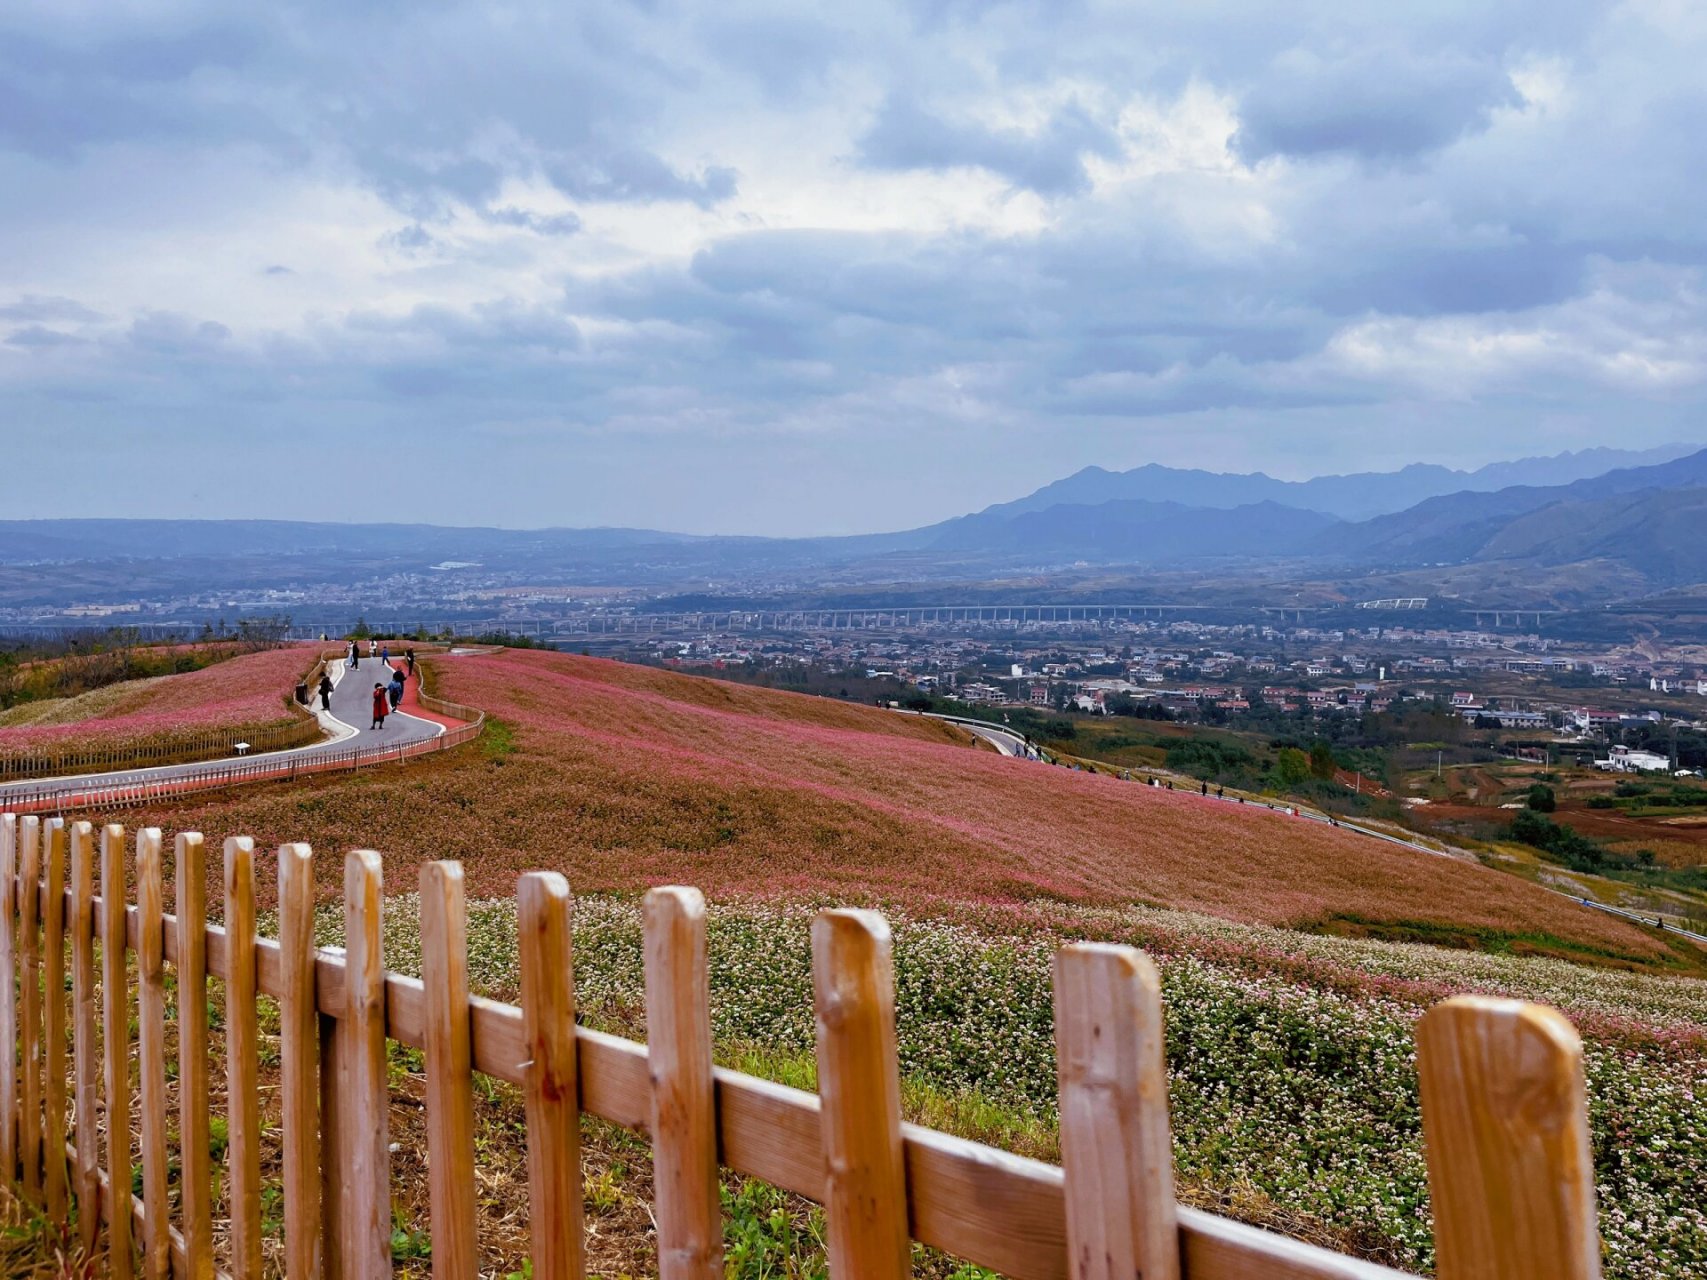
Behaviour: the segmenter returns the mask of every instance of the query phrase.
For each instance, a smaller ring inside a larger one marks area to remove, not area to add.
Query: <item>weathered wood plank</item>
[[[191,1280],[212,1280],[214,1246],[212,1225],[207,998],[206,945],[206,853],[202,835],[186,831],[175,836],[176,916],[173,929],[176,940],[179,1129],[180,1141],[180,1210]]]
[[[719,1280],[723,1275],[722,1223],[720,1209],[705,904],[697,889],[670,886],[649,890],[643,904],[647,1047],[652,1098],[651,1129],[660,1280]]]
[[[95,941],[93,916],[95,848],[92,825],[80,820],[70,827],[71,875],[71,905],[68,925],[71,938],[72,966],[74,1105],[75,1128],[74,1189],[77,1200],[79,1240],[86,1249],[94,1249],[99,1233],[99,1192],[98,1109],[100,1060],[98,1056]]]
[[[813,974],[819,1089],[825,1161],[824,1200],[830,1275],[851,1280],[899,1279],[911,1275],[908,1199],[901,1123],[890,932],[882,916],[867,910],[821,910],[812,925]]]
[[[527,1120],[532,1256],[536,1280],[580,1280],[585,1271],[578,1103],[578,1082],[571,932],[571,898],[566,880],[558,873],[538,872],[522,876],[518,885],[518,933],[526,1068],[522,1072]],[[474,1036],[478,1046],[483,1028],[477,1019]]]
[[[466,912],[461,865],[450,860],[426,863],[420,871],[420,927],[422,951],[422,980],[426,1002],[427,1130],[432,1272],[436,1280],[459,1280],[477,1273],[474,1118],[468,981]]]
[[[0,814],[0,1181],[10,1187],[19,1176],[17,1129],[19,1104],[17,1059],[19,1040],[18,1012],[19,982],[17,940],[17,865],[18,818],[14,813]]]
[[[68,1069],[66,1059],[67,1038],[65,900],[68,841],[64,819],[55,816],[44,825],[45,896],[42,904],[44,1032],[43,1053],[44,1089],[43,1170],[45,1203],[50,1220],[63,1221],[69,1212],[68,1182],[65,1152]]]
[[[40,941],[40,819],[31,815],[19,823],[19,916],[20,1032],[19,1047],[21,1078],[18,1146],[22,1172],[21,1187],[26,1200],[41,1203],[42,1108],[42,1077]]]
[[[238,1280],[260,1280],[262,1273],[262,1242],[258,1076],[258,1041],[256,969],[254,947],[256,924],[253,842],[248,836],[226,838],[223,849],[224,928],[221,972],[225,986],[224,997],[229,1140],[227,1151],[230,1254],[232,1275]]]
[[[320,1186],[321,1172],[319,1012],[316,1003],[313,933],[314,887],[311,848],[305,843],[283,844],[278,851],[280,935],[278,946],[268,949],[277,961],[273,985],[267,988],[280,1002],[283,1181],[284,1269],[287,1276],[316,1278],[322,1275]],[[335,1158],[337,1152],[328,1146],[327,1155]]]
[[[1555,1010],[1514,1000],[1462,995],[1435,1006],[1418,1023],[1418,1065],[1439,1280],[1598,1280],[1600,1258],[1581,1042],[1573,1026]]]
[[[372,850],[355,850],[346,857],[344,910],[346,1007],[339,1031],[340,1113],[343,1165],[349,1179],[347,1198],[342,1206],[343,1274],[349,1280],[388,1280],[390,1273],[391,1204],[389,1183],[388,1084],[386,1061],[385,986],[382,949],[382,885],[380,856]]]
[[[1053,963],[1054,1000],[1069,1271],[1073,1280],[1178,1280],[1180,1261],[1159,974],[1150,959],[1132,947],[1081,943],[1058,950]]]
[[[101,837],[101,909],[104,1096],[106,1131],[106,1179],[128,1197],[133,1168],[131,1146],[130,1001],[126,935],[128,918],[124,853],[127,833],[122,825],[104,826]],[[108,1232],[107,1268],[113,1280],[129,1280],[133,1272],[132,1230],[129,1214],[122,1212],[106,1213]]]
[[[145,1216],[143,1223],[143,1273],[150,1280],[166,1280],[170,1270],[167,1119],[169,1112],[165,1074],[164,884],[160,829],[146,827],[137,834],[136,863],[138,923],[140,1118]]]

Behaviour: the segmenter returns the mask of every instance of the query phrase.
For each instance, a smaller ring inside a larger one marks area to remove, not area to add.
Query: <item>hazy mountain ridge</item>
[[[1365,565],[1404,566],[1529,558],[1548,565],[1601,557],[1632,565],[1662,587],[1695,580],[1679,576],[1694,559],[1680,544],[1707,542],[1707,449],[1676,460],[1642,467],[1623,468],[1566,485],[1547,487],[1514,486],[1491,493],[1462,492],[1429,499],[1408,510],[1341,527],[1318,539],[1309,549],[1315,554]]]
[[[1113,499],[1171,501],[1189,506],[1224,509],[1269,502],[1357,521],[1401,511],[1430,498],[1463,491],[1491,492],[1516,485],[1547,488],[1597,476],[1612,470],[1664,463],[1693,452],[1696,446],[1676,444],[1638,451],[1598,448],[1490,464],[1474,471],[1460,471],[1437,465],[1414,463],[1395,471],[1322,476],[1304,481],[1279,480],[1262,473],[1231,474],[1150,464],[1119,473],[1092,466],[1043,487],[1015,501],[993,505],[980,514],[1017,514],[1062,505],[1093,505]]]
[[[1082,472],[1023,500],[911,530],[828,539],[701,536],[622,528],[515,530],[406,524],[337,524],[282,521],[96,520],[0,521],[0,561],[17,584],[11,599],[32,602],[74,594],[73,582],[107,581],[122,595],[174,587],[326,582],[428,572],[448,562],[526,582],[672,586],[706,578],[765,582],[974,580],[1020,568],[1043,571],[1069,566],[1207,569],[1212,563],[1271,564],[1326,577],[1383,570],[1450,578],[1449,566],[1492,565],[1519,584],[1545,567],[1554,581],[1580,563],[1583,586],[1611,581],[1665,591],[1707,580],[1707,449],[1683,457],[1613,470],[1560,485],[1520,485],[1435,495],[1405,509],[1355,521],[1268,498],[1223,507],[1188,500],[1215,489],[1221,497],[1286,484],[1263,476],[1222,476],[1157,467],[1092,476],[1088,490],[1137,475],[1170,477],[1170,496],[1026,505],[1040,495],[1072,491]],[[1545,474],[1549,466],[1581,467],[1584,454],[1484,467],[1474,475]],[[1446,469],[1422,467],[1387,474],[1433,481]],[[1341,486],[1380,477],[1325,477]],[[1597,459],[1646,456],[1599,449]]]

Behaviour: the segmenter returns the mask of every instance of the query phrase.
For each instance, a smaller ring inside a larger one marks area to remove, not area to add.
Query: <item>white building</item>
[[[1623,772],[1666,772],[1670,770],[1670,760],[1664,756],[1619,745],[1612,747],[1608,758],[1595,760],[1594,767],[1602,771]]]

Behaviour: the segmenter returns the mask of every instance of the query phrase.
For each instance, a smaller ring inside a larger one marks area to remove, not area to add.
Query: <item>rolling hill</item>
[[[1567,485],[1550,487],[1516,486],[1489,493],[1462,492],[1430,499],[1407,510],[1332,529],[1316,540],[1309,550],[1321,556],[1386,567],[1473,562],[1526,561],[1549,566],[1601,559],[1624,565],[1640,573],[1654,588],[1667,588],[1707,578],[1707,557],[1700,550],[1707,535],[1707,453],[1707,449],[1668,463],[1618,470]]]
[[[1654,938],[1529,884],[1461,861],[1422,854],[1268,812],[994,755],[975,748],[951,726],[885,711],[558,653],[511,650],[489,656],[433,659],[435,692],[487,710],[497,721],[480,746],[400,768],[167,804],[146,817],[166,827],[252,833],[262,847],[304,838],[329,853],[364,845],[384,852],[388,885],[411,886],[421,861],[450,855],[464,859],[473,895],[508,896],[519,871],[559,868],[580,891],[632,891],[663,882],[695,883],[713,897],[871,902],[928,913],[1038,902],[1175,907],[1247,923],[1410,931],[1536,950],[1652,963],[1666,954]],[[334,857],[321,860],[328,885],[339,878]]]

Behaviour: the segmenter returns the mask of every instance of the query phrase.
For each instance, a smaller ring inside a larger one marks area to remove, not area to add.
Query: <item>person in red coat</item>
[[[388,701],[384,686],[376,681],[373,688],[372,701],[372,711],[373,719],[370,729],[382,729],[388,712]]]

